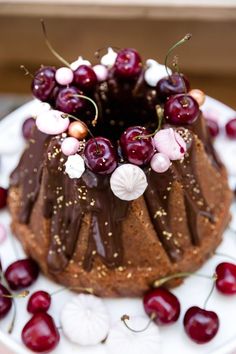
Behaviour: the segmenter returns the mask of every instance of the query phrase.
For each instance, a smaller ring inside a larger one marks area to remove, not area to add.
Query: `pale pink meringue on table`
[[[103,66],[105,65],[98,64],[93,67],[93,69],[96,75],[99,82],[102,82],[106,80],[108,76],[108,71],[107,67]]]
[[[151,167],[155,172],[160,173],[166,172],[169,168],[171,164],[171,162],[168,156],[162,153],[155,153],[152,158],[150,163]]]
[[[39,130],[44,133],[51,135],[55,135],[60,134],[66,131],[70,123],[69,118],[63,118],[64,113],[60,111],[56,110],[50,110],[39,114],[36,119],[36,125]]]
[[[64,155],[68,156],[76,154],[80,146],[80,143],[76,138],[72,137],[68,137],[63,140],[61,147],[61,149]]]
[[[184,140],[177,131],[176,131],[172,128],[168,128],[166,129],[162,129],[156,133],[153,139],[154,141],[154,145],[157,151],[166,155],[171,160],[179,160],[183,158],[187,148],[186,149],[186,144]]]
[[[73,72],[70,68],[66,67],[62,67],[56,70],[55,78],[58,84],[63,85],[69,85],[73,80],[74,76]]]

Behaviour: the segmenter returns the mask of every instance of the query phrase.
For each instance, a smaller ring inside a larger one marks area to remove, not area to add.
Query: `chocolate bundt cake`
[[[221,241],[223,232],[230,218],[229,210],[232,197],[227,181],[227,173],[216,153],[199,107],[203,96],[190,90],[187,78],[180,73],[163,73],[164,67],[153,60],[148,60],[144,66],[139,55],[134,49],[124,49],[116,53],[109,49],[109,54],[103,57],[100,64],[94,66],[80,58],[68,68],[43,67],[36,73],[32,86],[34,95],[42,101],[49,103],[50,107],[44,104],[36,118],[36,125],[32,130],[28,144],[18,166],[12,174],[9,196],[9,206],[12,217],[12,229],[22,244],[27,254],[37,261],[45,275],[68,287],[92,288],[95,294],[103,297],[140,296],[159,278],[179,272],[192,272],[199,268],[212,254]],[[94,119],[94,108],[99,110]]]

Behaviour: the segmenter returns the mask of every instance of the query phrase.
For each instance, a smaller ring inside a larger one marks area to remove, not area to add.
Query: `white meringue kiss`
[[[168,156],[170,160],[179,160],[183,158],[187,148],[186,149],[186,144],[184,140],[180,135],[178,132],[177,132],[172,128],[168,128],[166,129],[162,129],[158,132],[155,135],[153,139],[154,141],[155,148],[156,148],[158,152],[162,153]]]
[[[54,110],[50,110],[41,113],[37,116],[36,121],[36,125],[39,130],[44,133],[51,135],[55,135],[60,134],[66,131],[70,123],[69,118],[62,118],[62,117],[64,113],[60,111]]]
[[[65,305],[62,311],[61,316],[61,322],[63,331],[66,336],[71,342],[84,346],[90,346],[98,344],[104,340],[107,336],[109,329],[109,317],[105,306],[103,301],[99,298],[93,295],[87,295],[81,294],[76,296],[69,302]]]
[[[167,76],[167,74],[165,66],[160,64],[154,60],[152,59],[148,59],[146,62],[147,68],[144,74],[144,79],[147,84],[152,87],[156,87],[158,81]],[[168,72],[171,74],[172,73],[171,69],[168,68]]]
[[[82,65],[91,66],[91,62],[87,60],[83,59],[83,57],[81,56],[79,56],[78,59],[70,64],[71,69],[74,71],[78,69],[78,67]]]
[[[108,49],[107,54],[106,54],[102,57],[100,63],[101,61],[101,64],[110,68],[114,66],[117,56],[117,53],[110,47],[108,47]]]
[[[80,178],[81,177],[85,170],[85,164],[83,158],[78,154],[73,155],[69,156],[65,164],[65,171],[71,179],[78,178]]]
[[[147,179],[145,174],[141,168],[135,165],[131,164],[124,164],[117,167],[112,174],[110,180],[110,185],[113,192],[119,199],[128,201],[136,199],[142,195],[147,187]]]

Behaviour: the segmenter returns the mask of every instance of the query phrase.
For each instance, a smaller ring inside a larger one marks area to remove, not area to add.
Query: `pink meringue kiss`
[[[108,75],[108,71],[107,67],[106,67],[103,65],[98,64],[93,67],[93,69],[97,77],[97,80],[100,82],[105,81],[107,79]]]
[[[64,67],[62,67],[56,70],[55,78],[58,84],[63,85],[69,85],[73,80],[74,76],[73,72],[70,68]]]
[[[168,156],[162,153],[155,153],[152,158],[150,162],[151,167],[155,172],[160,173],[166,172],[169,168],[171,164],[170,160]]]
[[[76,138],[72,137],[67,137],[69,138],[64,138],[66,139],[62,142],[61,149],[64,155],[68,156],[76,154],[80,146],[80,143]]]
[[[0,224],[0,244],[1,244],[5,241],[7,237],[7,233],[5,228],[4,225]]]
[[[56,110],[48,110],[50,111],[43,112],[38,115],[36,119],[36,125],[39,130],[44,133],[51,135],[55,135],[60,134],[66,131],[70,123],[69,118],[62,118],[62,117],[64,113]]]
[[[166,155],[167,155],[170,160],[179,160],[183,158],[187,148],[186,149],[186,144],[184,140],[177,131],[176,132],[173,128],[169,128],[167,129],[163,129],[156,133],[153,139],[154,141],[154,145],[158,152],[162,153]]]

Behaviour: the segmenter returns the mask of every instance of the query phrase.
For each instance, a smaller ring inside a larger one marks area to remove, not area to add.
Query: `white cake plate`
[[[191,305],[202,306],[212,284],[209,280],[201,279],[194,277],[189,277],[184,284],[173,290],[181,302],[181,316],[176,324],[160,328],[162,343],[162,349],[155,354],[172,354],[176,353],[187,354],[227,354],[236,353],[236,328],[235,324],[236,314],[236,296],[226,297],[214,291],[208,305],[209,309],[216,311],[220,319],[220,329],[216,337],[209,343],[205,345],[198,345],[190,341],[184,331],[182,322],[184,313]],[[23,121],[33,113],[38,103],[37,101],[31,101],[6,117],[0,124],[0,154],[1,158],[0,173],[0,185],[8,186],[9,174],[16,165],[23,150],[25,143],[21,135],[21,128]],[[232,142],[224,136],[223,129],[225,122],[236,115],[232,109],[213,99],[208,97],[204,105],[203,110],[217,120],[222,129],[221,136],[216,139],[216,147],[228,169],[230,175],[229,180],[233,189],[236,185],[236,141]],[[30,317],[26,310],[27,299],[21,299],[17,301],[17,317],[14,331],[11,336],[7,334],[8,325],[11,320],[11,313],[5,319],[0,321],[0,353],[15,354],[25,354],[30,352],[23,345],[21,341],[21,330]],[[11,218],[7,210],[0,211],[0,223],[4,224],[8,231],[8,238],[0,247],[0,255],[4,269],[13,261],[23,256],[24,254],[20,245],[11,234],[10,227]],[[118,321],[123,314],[136,315],[144,315],[141,299],[125,299],[104,299],[110,313],[111,323]],[[86,348],[72,344],[61,334],[61,340],[58,346],[52,353],[57,354],[114,354],[108,352],[105,344]],[[54,317],[57,324],[59,325],[60,312],[64,304],[74,295],[68,290],[57,295],[52,304],[49,313]],[[224,240],[217,251],[236,257],[236,234],[228,229],[224,235]],[[43,275],[36,282],[30,289],[31,293],[37,290],[46,290],[51,292],[59,288],[60,286],[48,280]],[[213,256],[200,270],[202,274],[212,275],[217,264],[222,261],[230,261],[225,257]],[[235,203],[232,207],[232,216],[231,227],[236,230],[236,207]],[[121,354],[136,354],[135,352],[123,353],[121,347]],[[8,349],[1,350],[1,343]]]

